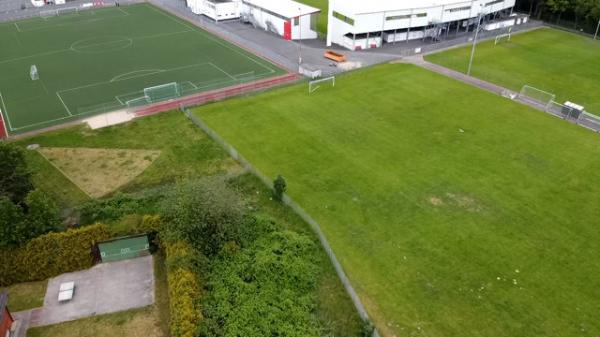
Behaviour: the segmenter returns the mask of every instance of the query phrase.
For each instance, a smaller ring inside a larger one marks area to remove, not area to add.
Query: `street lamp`
[[[478,18],[478,23],[473,41],[472,49],[469,63],[467,73],[468,76],[470,76],[475,53],[476,46],[478,35],[480,28],[482,19],[483,11],[480,11]]]
[[[299,68],[301,67],[302,59],[302,53],[301,46],[302,40],[301,36],[302,30],[301,23],[302,11],[302,10],[299,6],[298,11],[299,9],[299,15],[297,19],[298,20],[299,38],[298,44],[299,48],[298,53],[298,62]]]
[[[594,37],[594,39],[595,41],[599,33],[600,27],[600,19],[599,19],[596,31]]]

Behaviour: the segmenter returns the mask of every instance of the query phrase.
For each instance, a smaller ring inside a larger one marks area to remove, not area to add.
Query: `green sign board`
[[[141,236],[126,237],[98,243],[98,246],[102,262],[118,261],[142,256],[150,254],[148,236],[146,235],[139,235]]]

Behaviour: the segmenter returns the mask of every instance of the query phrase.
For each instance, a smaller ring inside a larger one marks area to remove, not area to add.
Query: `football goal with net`
[[[508,33],[503,33],[496,36],[495,39],[495,43],[493,44],[497,45],[500,43],[504,42],[508,42],[511,41],[512,33],[512,27],[506,32]]]
[[[79,11],[79,7],[65,7],[63,8],[56,8],[58,9],[40,11],[39,14],[40,17],[44,18],[63,15],[68,14],[74,13],[78,13]]]
[[[330,76],[332,77],[328,77],[315,80],[309,82],[309,87],[308,91],[310,95],[311,94],[317,90],[323,85],[331,85],[331,87],[335,87],[335,76]]]
[[[524,101],[528,101],[543,106],[545,110],[551,105],[554,101],[556,97],[554,94],[528,85],[524,85],[518,95],[517,98]]]
[[[31,65],[30,70],[30,74],[31,80],[37,80],[39,79],[39,75],[38,70],[36,65]]]
[[[181,96],[181,89],[179,84],[175,82],[164,84],[146,88],[143,90],[144,96],[147,102],[152,103],[172,99],[177,98]]]

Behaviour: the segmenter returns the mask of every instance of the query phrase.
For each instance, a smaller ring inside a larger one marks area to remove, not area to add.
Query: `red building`
[[[8,309],[7,305],[8,301],[8,293],[0,293],[0,337],[11,337],[11,326],[14,320]]]

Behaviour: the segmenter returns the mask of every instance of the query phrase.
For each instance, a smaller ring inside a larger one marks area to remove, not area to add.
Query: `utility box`
[[[584,107],[575,103],[568,101],[563,104],[562,112],[561,110],[561,112],[565,118],[579,119],[580,117],[583,113],[585,109]]]

